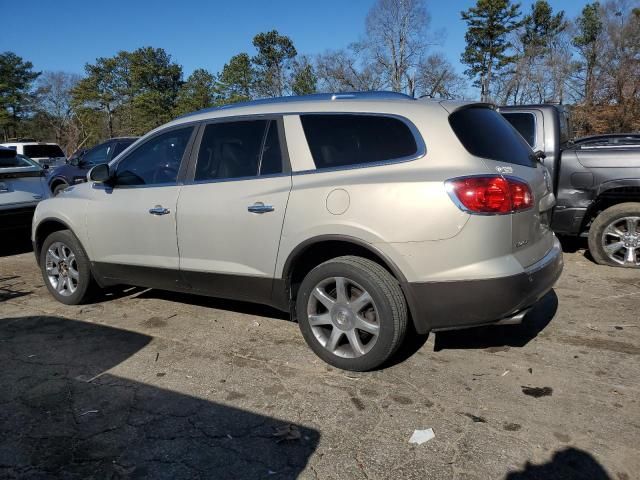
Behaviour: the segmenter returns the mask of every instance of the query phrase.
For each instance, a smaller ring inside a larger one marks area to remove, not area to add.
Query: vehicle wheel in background
[[[386,362],[402,343],[407,327],[408,316],[406,301],[398,283],[387,270],[371,260],[354,256],[343,256],[328,261],[314,268],[303,280],[297,295],[296,311],[300,329],[307,343],[317,355],[329,364],[345,370],[362,371],[374,369]]]
[[[603,265],[618,266],[633,268],[640,268],[640,203],[630,202],[613,206],[600,213],[592,223],[589,233],[589,251],[596,262]]]
[[[69,184],[63,182],[58,184],[52,189],[52,192],[53,196],[56,196],[70,185],[67,185]]]
[[[70,230],[61,230],[50,234],[45,240],[41,249],[39,261],[45,285],[54,298],[60,302],[69,305],[78,305],[88,300],[95,287],[90,268],[90,261],[75,235]]]

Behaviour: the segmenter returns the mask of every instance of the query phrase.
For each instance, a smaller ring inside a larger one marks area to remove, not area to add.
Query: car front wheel
[[[45,285],[53,297],[60,302],[69,305],[76,305],[86,302],[92,292],[94,284],[90,268],[90,262],[80,243],[70,230],[62,230],[50,234],[44,241],[40,254],[40,265]]]
[[[329,364],[345,370],[364,371],[375,369],[385,363],[401,345],[406,332],[408,316],[406,302],[398,283],[388,271],[373,261],[356,256],[345,256],[330,260],[318,266],[308,273],[298,291],[296,309],[299,325],[306,342],[317,355]]]

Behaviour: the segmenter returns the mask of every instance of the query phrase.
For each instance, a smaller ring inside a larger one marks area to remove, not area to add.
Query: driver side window
[[[95,165],[107,162],[109,152],[113,144],[106,144],[92,149],[83,156],[81,160],[88,165]]]
[[[176,183],[181,161],[194,128],[190,126],[169,131],[154,137],[137,148],[118,163],[116,170],[116,186],[157,185]]]

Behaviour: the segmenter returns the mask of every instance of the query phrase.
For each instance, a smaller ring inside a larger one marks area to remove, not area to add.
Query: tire
[[[325,262],[311,270],[304,279],[297,294],[296,309],[299,326],[305,340],[312,350],[327,363],[341,369],[355,371],[367,371],[380,367],[391,357],[402,343],[407,329],[408,315],[406,301],[398,283],[388,271],[373,261],[357,256],[343,256]]]
[[[600,213],[593,222],[590,228],[588,242],[591,255],[598,264],[620,267],[635,268],[640,268],[640,203],[628,202],[613,206]]]
[[[61,230],[50,234],[44,241],[40,254],[39,262],[44,282],[51,295],[60,302],[69,305],[76,305],[88,302],[96,287],[91,271],[89,260],[79,241],[70,230]]]
[[[62,182],[62,183],[57,184],[52,190],[52,193],[54,197],[56,196],[69,186],[67,183]]]

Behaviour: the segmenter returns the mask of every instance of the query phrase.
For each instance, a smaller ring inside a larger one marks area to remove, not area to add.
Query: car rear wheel
[[[40,254],[40,265],[45,285],[53,297],[60,302],[69,305],[77,305],[87,301],[94,289],[94,281],[91,273],[89,260],[78,240],[68,229],[51,233],[44,241]]]
[[[592,224],[589,233],[589,248],[592,256],[597,263],[605,265],[633,268],[640,268],[640,203],[629,202],[616,205],[605,210],[598,215]]]
[[[64,183],[60,183],[55,186],[52,191],[53,196],[56,196],[64,190],[69,186],[68,184],[63,182]]]
[[[373,261],[361,257],[343,256],[323,263],[307,274],[298,291],[296,308],[299,325],[306,342],[317,355],[329,364],[345,370],[364,371],[375,369],[389,359],[401,344],[406,332],[408,316],[406,302],[398,283],[388,271]]]

